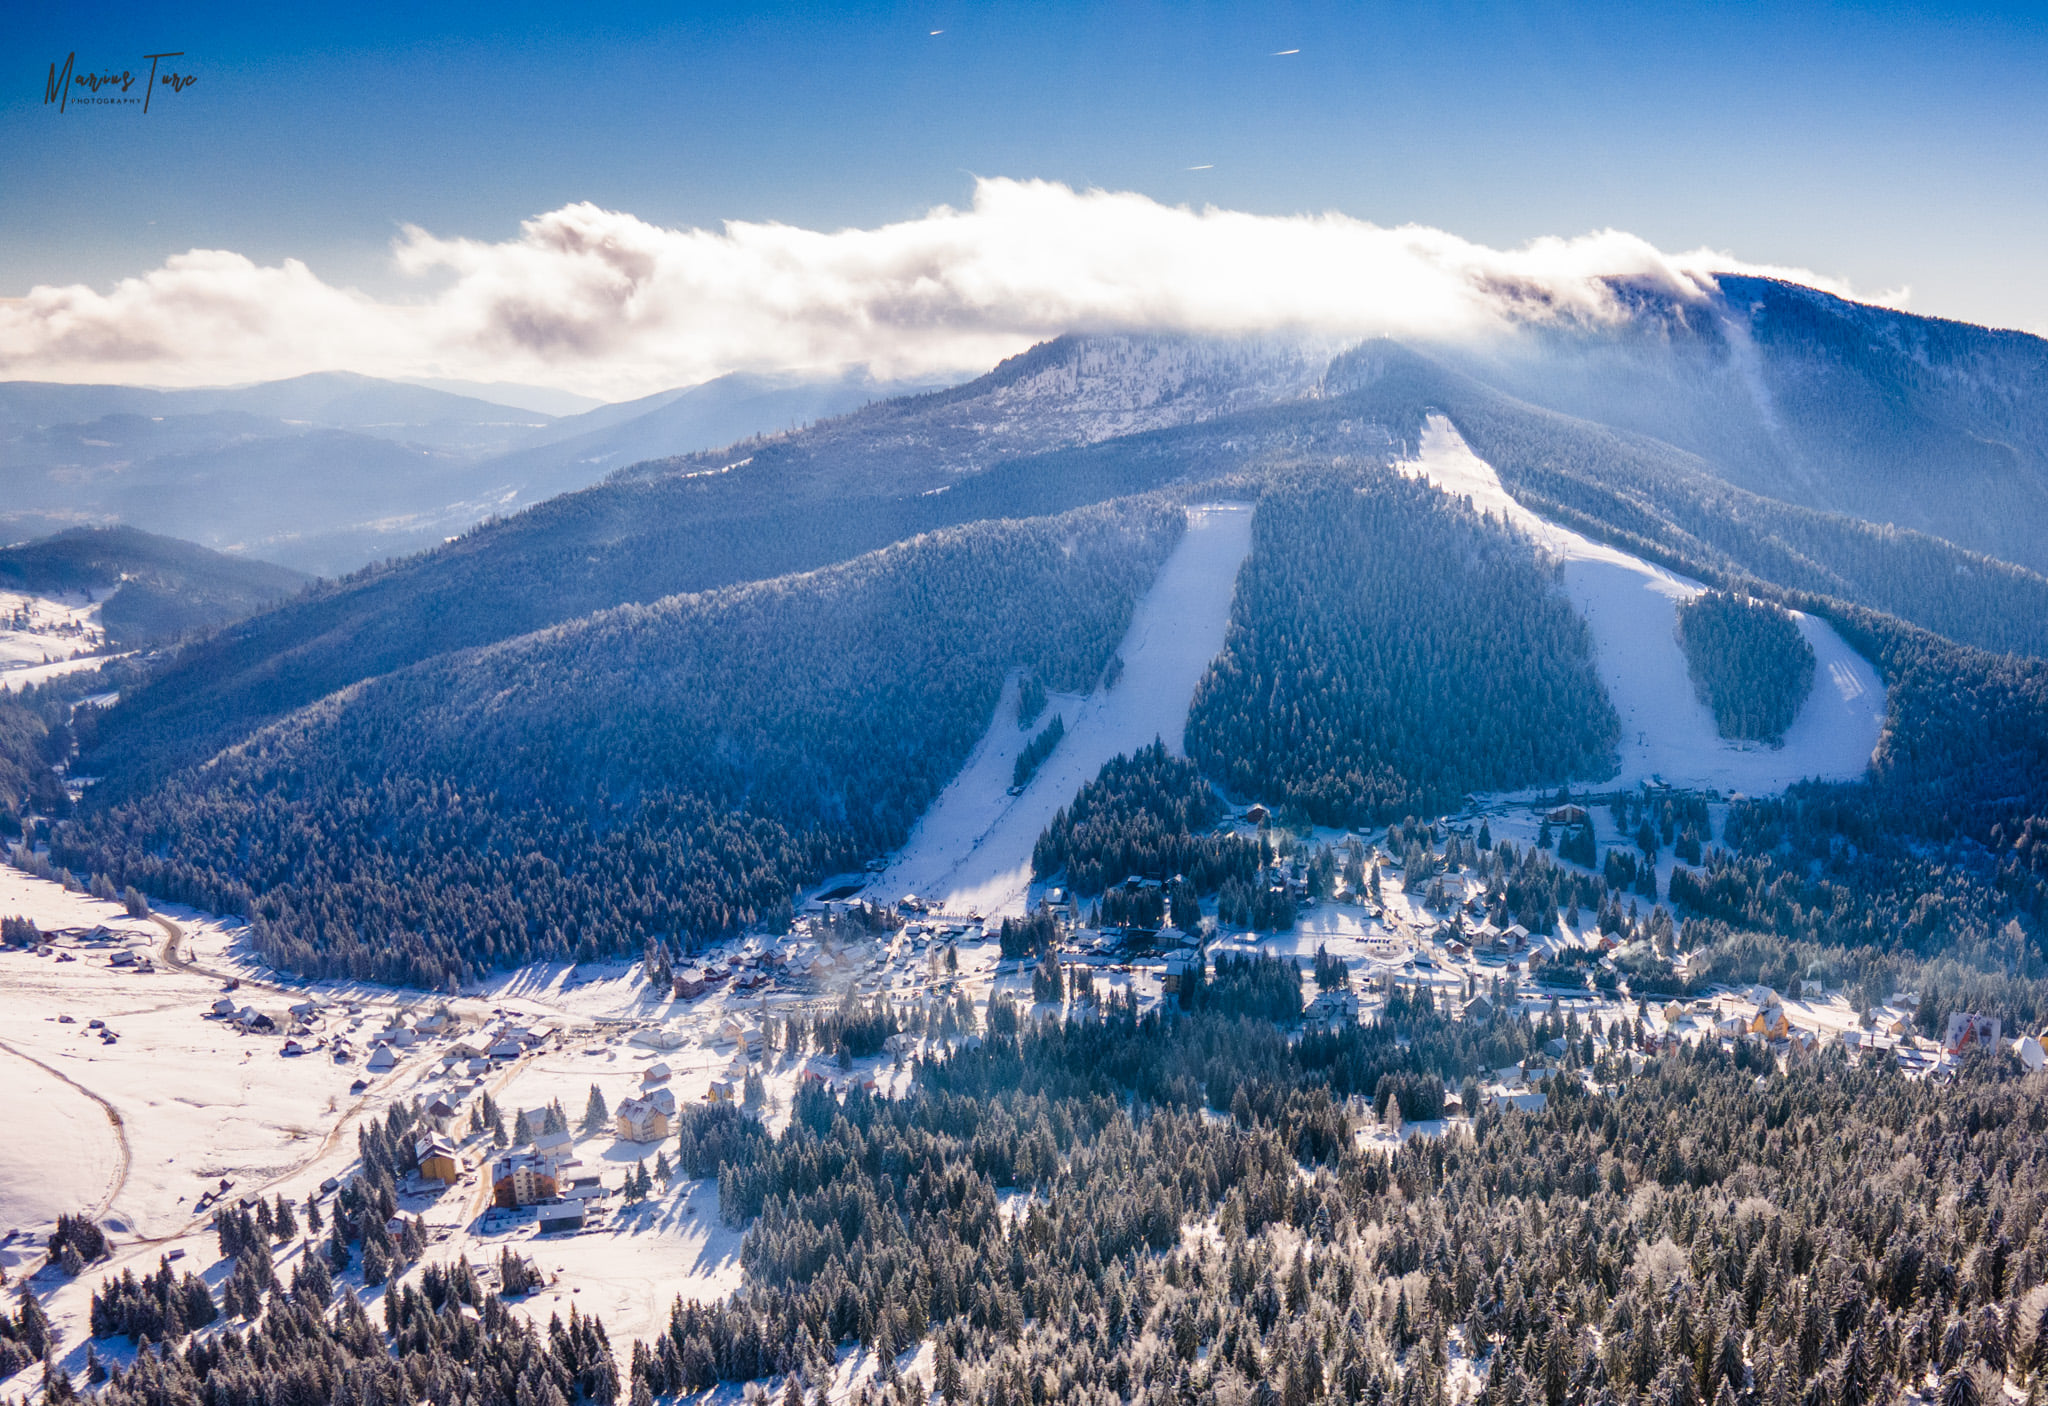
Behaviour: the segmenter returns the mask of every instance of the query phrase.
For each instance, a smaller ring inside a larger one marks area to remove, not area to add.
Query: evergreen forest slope
[[[1080,690],[1098,677],[1127,626],[1134,603],[1185,526],[1178,507],[1140,499],[1041,520],[984,523],[917,538],[826,571],[615,610],[484,650],[454,654],[342,691],[167,784],[75,821],[57,846],[63,862],[207,908],[250,912],[265,956],[283,969],[437,985],[526,960],[636,954],[650,941],[692,942],[757,923],[787,922],[796,886],[895,847],[986,729],[1008,669],[1026,667],[1056,690]]]
[[[101,620],[111,644],[120,649],[146,646],[221,627],[262,611],[299,592],[311,579],[298,572],[263,561],[219,553],[194,544],[125,527],[78,528],[0,550],[0,588],[32,595],[111,591],[101,606]]]
[[[1893,713],[1871,785],[1846,794],[1895,804],[1894,829],[1986,841],[2048,811],[2041,655],[2048,654],[2048,578],[1939,539],[1753,493],[1700,452],[1528,403],[1412,348],[1376,341],[1319,364],[1296,352],[1168,339],[1065,338],[963,387],[877,404],[799,432],[631,469],[396,565],[327,584],[191,644],[123,681],[121,704],[77,730],[79,770],[101,778],[56,843],[72,862],[169,897],[254,913],[271,952],[286,966],[438,982],[535,955],[627,950],[649,937],[701,938],[780,915],[796,881],[894,846],[987,724],[1004,668],[1028,667],[1050,687],[1093,680],[1166,540],[1175,508],[1124,501],[1150,492],[1262,495],[1254,555],[1240,583],[1231,636],[1190,717],[1188,751],[1214,781],[1332,823],[1356,825],[1449,808],[1465,793],[1606,776],[1616,723],[1587,663],[1584,630],[1529,547],[1438,494],[1385,472],[1432,414],[1445,414],[1521,503],[1541,515],[1712,584],[1825,616],[1885,672]],[[1093,546],[1057,561],[1042,551],[1054,531],[1100,546],[1113,523],[1145,544],[1114,566]]]
[[[1187,731],[1188,754],[1236,794],[1281,801],[1320,825],[1363,826],[1456,808],[1466,793],[1612,775],[1619,723],[1592,664],[1590,633],[1559,587],[1556,570],[1528,541],[1427,485],[1379,472],[1276,487],[1262,502],[1223,651],[1195,696]]]

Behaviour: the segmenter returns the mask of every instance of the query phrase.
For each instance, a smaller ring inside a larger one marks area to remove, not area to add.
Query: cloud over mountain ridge
[[[728,222],[721,230],[665,228],[581,201],[525,221],[517,238],[496,242],[443,237],[409,225],[392,246],[396,267],[424,284],[419,297],[387,300],[327,283],[297,258],[265,267],[234,251],[192,250],[102,292],[81,285],[40,287],[0,304],[0,377],[198,385],[340,368],[378,376],[506,376],[617,398],[740,371],[818,370],[864,363],[885,377],[974,371],[1059,332],[1111,330],[1246,334],[1293,330],[1324,336],[1484,337],[1533,320],[1610,321],[1625,315],[1610,281],[1631,281],[1688,302],[1711,293],[1715,272],[1762,272],[1841,293],[1841,286],[1807,271],[1761,268],[1709,250],[1673,255],[1613,229],[1499,251],[1426,226],[1381,227],[1341,214],[1275,216],[1164,205],[1142,195],[1007,179],[980,179],[967,209],[944,207],[881,228],[816,231],[778,223]]]

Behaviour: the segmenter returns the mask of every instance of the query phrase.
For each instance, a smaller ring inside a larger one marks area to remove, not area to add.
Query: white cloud
[[[1428,227],[1383,228],[1338,214],[1280,217],[1163,205],[1139,194],[1076,190],[1044,181],[981,180],[971,205],[873,229],[821,232],[777,224],[728,223],[722,231],[663,228],[582,202],[528,220],[517,238],[494,244],[407,229],[393,247],[397,267],[439,290],[413,300],[387,301],[327,284],[297,259],[265,268],[234,252],[194,250],[109,290],[43,286],[0,304],[0,377],[183,385],[233,383],[336,368],[378,375],[520,380],[620,398],[736,370],[814,369],[868,363],[881,375],[974,371],[1047,336],[1073,330],[1304,331],[1327,335],[1480,336],[1525,319],[1615,317],[1603,279],[1622,276],[1695,297],[1714,271],[1745,269],[1832,287],[1806,271],[1757,269],[1710,250],[1671,256],[1615,230],[1498,251]]]

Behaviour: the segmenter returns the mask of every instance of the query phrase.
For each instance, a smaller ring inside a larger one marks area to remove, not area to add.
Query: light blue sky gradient
[[[367,4],[310,16],[289,5],[5,5],[0,27],[10,75],[0,87],[0,296],[41,283],[107,283],[195,246],[233,249],[265,263],[299,256],[326,280],[391,294],[409,286],[389,269],[388,241],[408,221],[440,234],[502,240],[527,216],[583,199],[672,226],[770,218],[820,228],[874,224],[969,200],[973,175],[1035,177],[1273,214],[1335,210],[1383,224],[1424,223],[1497,246],[1615,226],[1672,251],[1712,245],[1752,262],[1811,267],[1871,294],[1910,285],[1914,310],[2048,332],[2048,23],[2039,9],[1878,6],[1445,5],[1216,7],[930,3],[812,7]],[[80,67],[141,66],[142,54],[176,48],[200,82],[151,110],[45,108],[47,65],[76,50]]]

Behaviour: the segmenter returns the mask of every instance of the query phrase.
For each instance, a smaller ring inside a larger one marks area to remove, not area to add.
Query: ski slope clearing
[[[1162,739],[1179,755],[1193,691],[1223,644],[1238,569],[1250,550],[1252,505],[1232,503],[1192,508],[1187,532],[1138,606],[1120,651],[1126,667],[1117,684],[1084,697],[1054,695],[1043,716],[1063,715],[1067,734],[1019,796],[1009,796],[1015,758],[1044,722],[1019,729],[1015,681],[1007,687],[988,732],[954,781],[941,793],[870,892],[891,898],[909,892],[957,911],[978,911],[988,916],[1025,911],[1033,844],[1057,811],[1113,757]]]
[[[1563,562],[1564,586],[1593,633],[1597,667],[1622,724],[1618,784],[1628,787],[1649,779],[1685,787],[1758,794],[1776,792],[1801,779],[1851,780],[1865,773],[1879,740],[1886,711],[1885,691],[1873,668],[1824,621],[1794,611],[1795,619],[1818,660],[1814,687],[1780,747],[1721,739],[1711,713],[1695,693],[1676,634],[1675,606],[1706,590],[1703,585],[1537,517],[1509,496],[1493,468],[1472,452],[1448,418],[1433,414],[1426,423],[1416,459],[1396,466],[1511,522]]]

